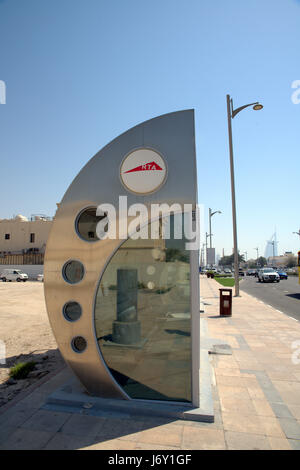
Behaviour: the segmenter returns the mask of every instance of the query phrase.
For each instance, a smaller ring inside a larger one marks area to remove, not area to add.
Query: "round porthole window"
[[[81,353],[86,349],[87,345],[87,341],[82,336],[78,336],[72,339],[71,345],[73,350],[78,353]]]
[[[63,308],[63,314],[66,320],[71,322],[75,322],[76,321],[81,317],[82,311],[81,307],[79,303],[74,301],[72,301],[67,303],[66,303]]]
[[[83,264],[79,261],[75,260],[72,260],[67,262],[64,266],[62,271],[63,277],[65,281],[71,284],[75,284],[79,282],[83,279],[84,273],[84,268]]]
[[[75,224],[77,233],[83,240],[91,242],[95,242],[99,240],[96,230],[97,228],[97,224],[103,219],[107,218],[107,214],[101,215],[96,215],[97,209],[96,207],[92,207],[84,210],[79,214],[76,220]],[[106,232],[108,229],[108,222],[104,229]]]

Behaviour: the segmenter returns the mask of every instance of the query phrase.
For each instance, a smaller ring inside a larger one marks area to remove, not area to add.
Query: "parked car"
[[[279,273],[280,279],[288,279],[288,274],[284,271],[280,269],[278,270],[277,271],[278,275]]]
[[[225,268],[224,271],[225,274],[231,274],[232,273],[231,269],[227,268]]]
[[[20,281],[26,282],[28,279],[28,275],[20,270],[16,269],[4,269],[1,274],[0,277],[0,278],[3,282],[10,281],[10,282],[13,281],[22,282]]]
[[[255,276],[256,272],[256,270],[254,269],[248,269],[246,273],[247,276]]]
[[[239,269],[239,276],[242,276],[240,277],[245,276],[245,272],[241,269]]]
[[[263,268],[258,271],[258,281],[261,282],[280,282],[280,277],[279,275],[274,269],[270,268]]]
[[[36,280],[42,282],[44,281],[44,275],[42,274],[38,274]]]

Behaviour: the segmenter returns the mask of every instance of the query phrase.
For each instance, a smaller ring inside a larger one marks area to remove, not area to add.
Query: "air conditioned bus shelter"
[[[188,410],[200,407],[200,325],[199,302],[199,247],[189,250],[185,236],[178,238],[175,234],[183,215],[173,214],[158,219],[158,235],[138,238],[118,232],[116,238],[99,238],[98,223],[105,220],[104,233],[111,222],[109,212],[98,213],[97,209],[100,204],[108,204],[116,209],[117,228],[123,225],[124,207],[120,208],[120,201],[126,201],[127,208],[139,203],[150,210],[153,204],[187,205],[195,215],[197,204],[197,174],[195,148],[194,110],[185,110],[160,116],[142,123],[122,134],[97,153],[85,166],[71,184],[59,205],[47,243],[44,272],[46,301],[49,318],[59,348],[65,360],[80,382],[91,396],[134,403],[157,403],[180,404]],[[151,224],[151,214],[140,229],[146,230]],[[170,236],[165,239],[160,235],[168,225]],[[193,227],[196,223],[192,215]]]

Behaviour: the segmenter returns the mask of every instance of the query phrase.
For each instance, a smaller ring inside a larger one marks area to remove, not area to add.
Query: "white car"
[[[28,275],[20,270],[16,269],[4,269],[1,274],[0,277],[0,279],[4,282],[9,281],[13,281],[22,282],[20,281],[26,282],[28,279]]]
[[[44,275],[42,274],[38,274],[36,280],[42,282],[44,281]]]
[[[274,269],[270,268],[263,268],[258,271],[258,281],[261,282],[280,282],[280,277],[279,275]]]

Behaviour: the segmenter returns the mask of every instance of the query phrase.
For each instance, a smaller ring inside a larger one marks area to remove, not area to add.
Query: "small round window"
[[[63,314],[66,319],[67,320],[71,322],[77,321],[81,316],[82,312],[82,310],[80,304],[74,301],[72,301],[67,303],[66,303],[63,308]]]
[[[84,267],[82,263],[78,261],[74,260],[73,260],[66,263],[63,268],[63,276],[64,278],[68,283],[75,284],[81,281],[84,275]]]
[[[98,241],[99,239],[96,232],[97,224],[103,219],[107,218],[107,214],[101,215],[96,215],[97,209],[96,207],[92,207],[84,210],[80,213],[76,220],[76,230],[78,234],[83,240],[93,242]],[[108,223],[104,228],[104,231],[107,231],[108,227]]]
[[[72,348],[75,352],[79,353],[83,352],[86,349],[87,345],[87,341],[82,336],[78,336],[74,338],[73,339],[71,343]]]

